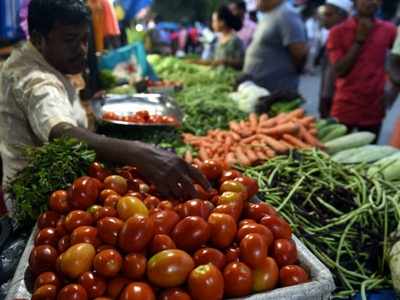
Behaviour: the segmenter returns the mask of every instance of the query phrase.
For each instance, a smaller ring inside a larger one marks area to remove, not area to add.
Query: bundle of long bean
[[[334,162],[325,153],[315,150],[311,151],[294,152],[288,157],[277,157],[260,166],[246,170],[247,175],[257,179],[264,199],[278,209],[281,215],[285,217],[293,227],[295,232],[316,256],[328,266],[334,275],[337,286],[335,298],[345,298],[360,290],[365,298],[365,291],[371,289],[391,286],[390,276],[385,259],[388,255],[389,247],[388,237],[390,232],[396,229],[400,218],[400,187],[379,178],[366,178],[366,166],[347,167]]]

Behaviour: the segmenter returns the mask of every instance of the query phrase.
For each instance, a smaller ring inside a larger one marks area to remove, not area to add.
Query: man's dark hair
[[[248,11],[247,10],[247,6],[245,1],[234,1],[233,3],[241,10],[244,12]]]
[[[222,4],[216,12],[218,19],[223,21],[228,27],[236,31],[240,31],[242,27],[242,22],[240,18],[232,14],[232,13],[228,7]]]
[[[83,0],[32,0],[29,5],[28,12],[28,20],[29,32],[32,37],[32,33],[38,33],[43,36],[47,36],[50,31],[51,31],[57,22],[63,25],[79,25],[90,21],[90,12]]]

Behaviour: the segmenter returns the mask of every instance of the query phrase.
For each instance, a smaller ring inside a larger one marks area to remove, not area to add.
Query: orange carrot
[[[265,161],[269,158],[267,154],[260,150],[256,150],[255,153],[257,157],[258,161]]]
[[[258,159],[258,158],[254,151],[249,147],[248,147],[244,149],[244,151],[249,160],[250,160],[251,164],[255,163]]]
[[[234,153],[230,152],[225,156],[225,161],[228,166],[230,167],[234,166],[237,162],[237,160]]]
[[[284,141],[285,140],[297,148],[304,149],[309,148],[309,145],[305,144],[304,142],[297,138],[291,135],[287,134],[286,134],[284,135],[283,136]]]
[[[261,114],[259,119],[259,123],[262,123],[268,121],[269,117],[267,114]]]
[[[288,148],[287,146],[281,143],[272,137],[264,136],[263,140],[264,140],[266,144],[276,152],[280,154],[282,154],[287,153],[289,149]]]
[[[276,123],[276,119],[273,118],[262,122],[260,121],[259,123],[258,132],[262,129],[266,128],[270,128],[276,126],[277,122]]]
[[[187,150],[185,154],[185,157],[184,158],[187,163],[191,164],[193,162],[193,158],[192,154],[190,150]]]
[[[309,144],[315,147],[322,148],[324,148],[324,145],[317,139],[305,129],[305,127],[301,125],[300,128],[300,136]]]
[[[202,163],[200,159],[196,158],[195,159],[194,157],[192,165],[193,164],[197,164],[195,165],[200,166]]]
[[[241,140],[241,136],[237,133],[232,131],[231,133],[230,133],[234,141],[239,141]]]
[[[240,142],[243,144],[249,144],[253,142],[253,141],[257,141],[260,137],[257,135],[252,135],[252,136],[245,138]]]
[[[203,161],[208,160],[209,158],[209,156],[205,148],[200,148],[199,151],[199,158]]]
[[[241,131],[241,128],[239,124],[240,123],[234,122],[236,121],[231,121],[230,123],[229,121],[229,126],[232,131],[238,133],[242,132]]]
[[[297,134],[299,130],[299,126],[297,124],[290,122],[292,123],[283,124],[272,128],[266,129],[261,130],[260,133],[271,136],[281,136],[284,134]]]
[[[292,144],[289,143],[284,140],[280,140],[280,142],[284,144],[291,150],[295,148]]]
[[[305,117],[299,120],[298,122],[302,125],[306,127],[308,127],[312,124],[315,123],[315,117],[311,116],[306,116],[308,117]]]
[[[237,158],[239,163],[244,166],[250,166],[251,164],[250,160],[249,159],[244,153],[241,147],[237,147],[235,151],[236,158]]]
[[[311,135],[312,134],[313,136],[317,136],[318,132],[319,131],[315,128],[311,128],[309,131]]]
[[[254,133],[257,131],[258,123],[258,119],[256,114],[254,113],[250,113],[249,118],[250,128],[253,134]]]

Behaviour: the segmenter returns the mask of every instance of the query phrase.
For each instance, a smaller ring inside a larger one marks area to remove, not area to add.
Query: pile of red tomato
[[[35,279],[32,299],[82,300],[86,299],[107,300],[111,299],[130,300],[188,300],[208,300],[241,297],[310,281],[309,275],[298,263],[296,246],[292,239],[291,229],[287,222],[278,216],[274,208],[265,203],[255,204],[247,201],[259,191],[256,182],[235,170],[225,171],[215,162],[207,161],[198,167],[219,189],[207,191],[195,184],[200,198],[183,202],[161,199],[157,195],[154,187],[145,183],[138,175],[134,167],[125,167],[112,175],[98,163],[91,165],[88,176],[76,179],[68,190],[54,191],[49,200],[49,210],[40,216],[37,223],[39,228],[29,260],[29,268]]]
[[[139,112],[128,115],[123,116],[119,115],[114,112],[106,112],[102,115],[103,120],[114,121],[118,121],[130,123],[135,124],[149,124],[178,126],[179,124],[178,120],[172,116],[150,115],[149,111],[139,111]]]

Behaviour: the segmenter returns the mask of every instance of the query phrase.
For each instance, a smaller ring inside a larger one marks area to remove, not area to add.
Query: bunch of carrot
[[[185,143],[194,146],[198,151],[198,155],[197,159],[203,161],[212,159],[218,161],[223,162],[229,166],[238,165],[248,166],[258,164],[263,162],[278,155],[286,153],[293,149],[324,148],[315,136],[317,135],[317,130],[315,126],[315,118],[310,116],[306,116],[304,110],[300,108],[289,113],[282,113],[270,119],[266,113],[258,116],[254,113],[250,114],[248,120],[237,122],[234,121],[230,122],[230,130],[210,130],[206,136],[195,136],[191,134],[184,134],[183,136]],[[185,155],[185,160],[191,163],[195,160],[189,150]]]

